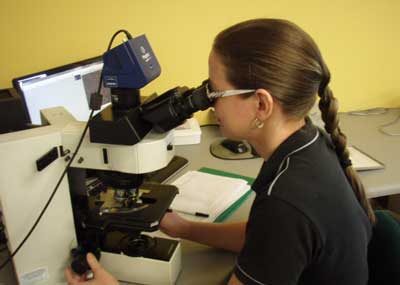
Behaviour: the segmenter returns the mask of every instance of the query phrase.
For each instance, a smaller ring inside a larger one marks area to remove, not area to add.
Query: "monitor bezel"
[[[101,61],[103,61],[102,56],[98,56],[82,60],[81,60],[56,67],[33,73],[17,77],[12,79],[12,83],[13,87],[17,92],[20,97],[27,122],[28,125],[32,123],[30,115],[28,109],[25,97],[22,89],[20,88],[19,81],[28,79],[39,75],[44,73],[48,76],[64,72],[71,69]]]

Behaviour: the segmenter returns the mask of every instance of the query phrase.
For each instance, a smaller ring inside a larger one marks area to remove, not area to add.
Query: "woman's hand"
[[[86,276],[80,276],[75,274],[69,266],[65,271],[65,275],[68,283],[68,285],[119,285],[118,281],[109,273],[104,269],[93,254],[89,253],[86,258],[89,265],[94,276],[94,278],[86,281]]]
[[[176,213],[174,212],[170,212],[166,213],[161,221],[160,226],[160,230],[166,234],[172,237],[181,238],[186,238],[188,234],[190,225],[190,221],[188,221],[183,218]]]
[[[160,224],[160,230],[172,237],[181,238],[207,245],[212,247],[224,249],[238,253],[242,250],[244,244],[245,238],[246,222],[224,223],[218,223],[190,221],[181,217],[176,213],[170,212],[165,214]]]

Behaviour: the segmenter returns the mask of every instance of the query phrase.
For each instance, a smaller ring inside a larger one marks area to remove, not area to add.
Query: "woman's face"
[[[225,97],[217,99],[214,106],[216,115],[222,134],[226,137],[233,139],[246,139],[248,136],[252,126],[253,121],[256,116],[255,112],[256,110],[253,95],[247,98],[243,98],[239,95]],[[211,91],[220,91],[237,89],[228,82],[226,76],[226,69],[219,57],[220,56],[213,51],[211,51],[209,58],[209,83]]]

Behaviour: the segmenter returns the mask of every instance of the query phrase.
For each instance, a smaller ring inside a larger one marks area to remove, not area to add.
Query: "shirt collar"
[[[316,140],[318,132],[318,128],[312,124],[311,120],[307,116],[305,125],[301,128],[288,137],[285,141],[280,144],[267,161],[264,162],[257,177],[252,186],[252,188],[257,194],[265,191],[266,187],[271,183],[278,173],[280,165],[285,158],[293,152],[301,149]]]

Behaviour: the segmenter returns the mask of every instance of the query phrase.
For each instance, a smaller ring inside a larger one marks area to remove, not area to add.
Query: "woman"
[[[216,37],[209,59],[209,86],[212,91],[239,90],[248,89],[254,92],[215,99],[215,112],[224,136],[234,139],[245,139],[253,146],[265,161],[252,187],[256,196],[247,222],[218,224],[193,222],[185,220],[175,213],[167,213],[161,223],[161,230],[170,235],[237,252],[238,259],[228,284],[366,284],[368,278],[367,247],[371,234],[371,225],[374,221],[374,215],[361,183],[351,164],[346,146],[346,138],[338,126],[337,110],[338,105],[329,86],[330,74],[315,43],[311,37],[294,24],[284,20],[268,19],[257,19],[240,23],[223,31]],[[327,134],[315,127],[306,116],[315,102],[317,94],[320,98],[319,105]]]

